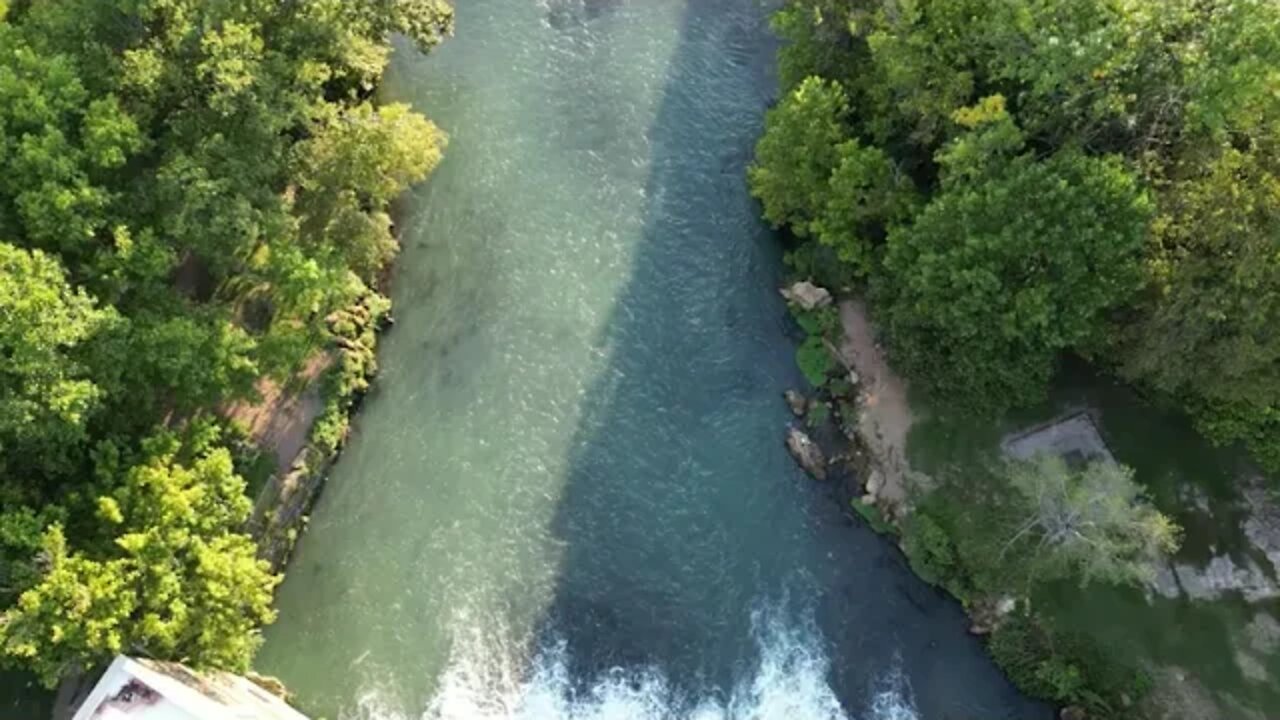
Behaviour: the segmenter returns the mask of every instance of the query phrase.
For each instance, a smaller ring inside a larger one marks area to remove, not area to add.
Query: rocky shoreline
[[[259,556],[270,564],[274,572],[283,571],[308,520],[308,514],[320,496],[332,465],[340,455],[348,436],[351,421],[377,373],[376,346],[379,334],[394,323],[387,298],[371,291],[350,308],[333,314],[326,320],[335,341],[332,350],[335,360],[320,379],[319,394],[324,406],[307,432],[307,440],[286,468],[273,474],[259,493],[247,529],[257,543]]]
[[[929,477],[911,468],[906,456],[907,435],[916,419],[908,403],[906,381],[891,370],[864,301],[854,298],[842,299],[837,306],[829,291],[801,281],[779,291],[794,312],[808,313],[831,307],[839,309],[839,338],[827,338],[827,348],[839,365],[838,380],[814,387],[809,397],[797,389],[786,390],[783,398],[796,420],[787,426],[784,443],[798,466],[816,481],[835,481],[833,491],[840,506],[856,512],[876,533],[894,536],[895,543],[903,552],[903,522],[912,512],[912,500],[933,487]],[[969,633],[981,636],[990,635],[1019,605],[1013,596],[982,597],[963,606],[970,620]],[[1060,709],[1061,720],[1086,720],[1082,708],[1070,706]]]
[[[783,398],[795,418],[785,430],[784,442],[798,465],[817,481],[827,482],[840,505],[861,516],[874,531],[895,536],[895,543],[911,558],[907,545],[912,542],[910,517],[914,504],[935,486],[928,476],[911,468],[905,455],[908,432],[919,419],[907,402],[906,383],[890,369],[864,302],[856,298],[834,299],[827,290],[799,282],[781,291],[801,326],[812,334],[813,323],[803,321],[806,314],[839,309],[838,338],[830,331],[823,340],[838,367],[830,368],[825,381],[806,392],[788,389]],[[1231,515],[1239,520],[1245,551],[1237,556],[1213,547],[1207,562],[1189,556],[1162,566],[1148,589],[1148,594],[1193,602],[1212,602],[1234,595],[1258,609],[1236,651],[1235,661],[1246,676],[1260,682],[1268,678],[1264,658],[1280,645],[1280,624],[1263,609],[1280,595],[1271,567],[1280,570],[1280,507],[1255,472],[1240,479],[1241,494]],[[1166,664],[1149,667],[1153,682],[1151,694],[1141,706],[1144,716],[1166,720],[1179,716],[1176,707],[1200,708],[1197,718],[1220,720],[1228,716],[1215,708],[1212,692],[1185,669]],[[990,635],[1023,604],[1011,593],[968,598],[964,605],[973,635]],[[1057,431],[1076,416],[1089,417],[1089,409],[1080,409],[1041,424]],[[1001,448],[1011,457],[1021,456],[1005,445],[1021,436],[1045,430],[1037,426],[1005,439]],[[1184,506],[1199,508],[1202,515],[1212,515],[1205,499],[1181,498]],[[1061,707],[1059,717],[1081,720],[1087,716],[1080,707]]]
[[[914,419],[906,400],[906,383],[891,370],[876,339],[864,302],[851,298],[836,304],[828,291],[803,280],[779,291],[794,309],[809,312],[830,308],[839,312],[839,338],[824,338],[828,350],[838,364],[838,381],[816,387],[809,398],[798,389],[787,390],[783,397],[796,420],[786,428],[785,444],[800,467],[817,480],[826,480],[829,474],[844,477],[841,501],[873,507],[891,522],[908,514],[912,485],[927,485],[928,478],[911,470],[905,455],[906,438]],[[841,465],[849,472],[832,472]]]

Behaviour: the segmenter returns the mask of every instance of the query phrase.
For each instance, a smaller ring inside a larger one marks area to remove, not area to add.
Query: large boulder
[[[816,443],[805,433],[796,427],[789,427],[786,439],[786,447],[795,460],[809,475],[818,480],[826,480],[826,463],[823,453]]]
[[[807,311],[829,306],[832,302],[832,297],[829,291],[808,281],[800,281],[780,290],[781,295],[789,302],[794,304]]]

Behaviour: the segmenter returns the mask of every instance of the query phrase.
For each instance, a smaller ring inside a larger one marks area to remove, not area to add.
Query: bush
[[[810,278],[818,285],[832,289],[849,287],[857,283],[859,279],[851,266],[841,262],[833,249],[820,243],[812,242],[797,245],[784,255],[784,262],[793,272],[794,276]]]
[[[825,384],[835,365],[821,337],[815,336],[810,336],[796,349],[796,362],[800,370],[810,384],[817,388]]]
[[[865,503],[855,497],[851,501],[851,508],[865,520],[871,529],[879,535],[889,535],[896,534],[896,528],[886,520],[880,510],[876,505]]]
[[[1056,632],[1029,614],[1020,614],[1010,618],[992,635],[988,646],[993,658],[1019,689],[1031,695],[1065,705],[1081,705],[1095,718],[1120,718],[1124,707],[1124,696],[1134,703],[1150,691],[1151,679],[1144,669],[1118,659],[1115,653],[1107,651],[1083,636]]]
[[[964,569],[956,545],[946,530],[928,513],[922,510],[913,514],[905,524],[902,548],[914,572],[927,582],[944,588],[963,602],[967,602],[972,594],[971,583]]]
[[[805,420],[806,424],[811,428],[816,428],[822,425],[829,419],[830,413],[830,409],[827,403],[823,402],[814,402],[810,404]]]
[[[792,313],[798,325],[809,335],[833,339],[839,336],[840,326],[840,318],[837,310],[833,305],[812,310],[794,309]]]

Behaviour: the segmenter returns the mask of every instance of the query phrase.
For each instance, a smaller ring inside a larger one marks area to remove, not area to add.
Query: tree
[[[374,6],[390,6],[388,7],[375,7],[372,11],[375,17],[387,19],[391,31],[401,33],[413,40],[417,47],[424,52],[431,50],[452,33],[454,26],[454,15],[452,6],[443,0],[382,0]]]
[[[1093,461],[1079,471],[1072,470],[1060,456],[1041,454],[1029,461],[1012,463],[1008,480],[1021,499],[1023,522],[1004,544],[1005,552],[1020,543],[1029,546],[1033,572],[1040,580],[1075,575],[1084,585],[1096,579],[1111,582],[1141,582],[1153,577],[1156,563],[1178,548],[1180,529],[1149,503],[1143,487],[1133,480],[1133,470],[1110,461]]]
[[[117,487],[97,500],[98,531],[112,540],[77,550],[70,548],[61,526],[53,525],[44,535],[41,563],[45,568],[38,582],[21,594],[15,606],[0,614],[0,657],[36,672],[51,687],[68,668],[88,666],[123,651],[177,659],[196,666],[245,670],[259,642],[258,627],[272,620],[271,594],[278,580],[256,556],[253,541],[239,531],[251,512],[242,479],[233,473],[230,455],[225,449],[206,450],[186,464],[179,463],[180,446],[171,436],[158,436],[145,443],[144,460],[125,471]]]
[[[806,79],[777,106],[768,113],[765,133],[757,144],[755,161],[747,172],[752,192],[763,204],[765,217],[775,226],[788,225],[798,237],[811,235],[811,224],[825,208],[830,178],[842,158],[836,147],[848,136],[841,119],[849,110],[847,95],[838,83],[811,77]]]
[[[778,73],[782,91],[787,94],[811,75],[834,80],[843,84],[856,80],[856,69],[866,65],[866,48],[852,41],[851,30],[855,25],[851,20],[854,3],[850,0],[814,0],[810,2],[792,2],[784,4],[771,18],[771,26],[774,32],[785,41],[778,52]]]
[[[1153,240],[1147,262],[1148,290],[1114,331],[1115,342],[1110,352],[1123,376],[1183,400],[1203,431],[1219,442],[1245,439],[1262,462],[1280,468],[1280,441],[1272,431],[1280,405],[1280,336],[1273,331],[1280,321],[1280,260],[1276,239],[1280,237],[1280,172],[1273,153],[1262,149],[1227,147],[1209,159],[1189,158],[1174,169],[1184,176],[1169,180],[1161,190],[1161,213],[1153,225]]]
[[[314,127],[312,137],[296,146],[293,153],[299,190],[296,208],[301,218],[302,236],[324,256],[330,255],[368,281],[392,256],[396,247],[385,206],[409,185],[426,177],[439,162],[448,139],[436,126],[401,103],[375,109],[365,102],[342,113],[331,114]]]
[[[67,449],[84,439],[86,419],[100,401],[100,391],[89,376],[78,350],[97,333],[113,322],[114,312],[98,308],[92,298],[68,284],[59,261],[39,251],[27,251],[0,242],[0,431],[0,467],[35,472],[65,461]]]
[[[918,198],[912,181],[880,148],[863,146],[857,139],[845,141],[836,147],[837,164],[829,179],[825,205],[811,224],[812,231],[822,244],[835,250],[837,259],[851,268],[857,275],[867,275],[877,268],[875,255],[883,241],[887,228],[907,222],[917,210]]]
[[[1089,338],[1099,328],[1102,312],[1130,298],[1141,282],[1140,258],[1150,203],[1118,159],[1093,158],[1068,149],[1042,161],[1024,153],[1009,159],[971,156],[972,137],[959,140],[939,158],[946,172],[942,187],[910,225],[896,227],[889,234],[883,273],[876,281],[876,296],[884,303],[893,359],[937,397],[968,412],[997,411],[1042,397],[1058,353]]]
[[[439,161],[446,141],[439,129],[404,105],[375,106],[369,100],[391,52],[391,36],[399,32],[427,51],[453,31],[453,10],[443,0],[339,0],[216,2],[201,0],[0,1],[0,236],[12,244],[0,244],[0,601],[0,658],[36,670],[50,683],[66,668],[123,650],[235,669],[245,666],[257,642],[257,627],[270,619],[269,596],[274,581],[256,559],[252,540],[239,533],[247,508],[244,488],[216,443],[145,441],[161,427],[183,433],[226,424],[221,408],[253,395],[263,374],[281,381],[336,340],[328,317],[367,298],[395,248],[388,205],[407,186],[424,178]],[[371,362],[371,338],[359,359]]]
[[[89,661],[105,658],[124,649],[125,622],[137,606],[138,599],[133,589],[134,573],[125,561],[98,562],[70,552],[61,526],[55,525],[45,533],[42,545],[42,562],[46,567],[39,584],[21,594],[16,604],[0,615],[0,657],[6,665],[26,668],[34,672],[47,687],[53,688],[64,673]]]

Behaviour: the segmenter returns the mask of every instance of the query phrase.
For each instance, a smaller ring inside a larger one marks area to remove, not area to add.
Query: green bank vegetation
[[[989,414],[1042,399],[1057,359],[1064,350],[1083,354],[1132,382],[1181,404],[1212,440],[1243,441],[1268,468],[1280,466],[1280,334],[1271,331],[1280,310],[1280,8],[1262,0],[1132,3],[1119,0],[879,3],[869,0],[797,0],[776,16],[776,29],[788,41],[779,58],[784,93],[759,144],[749,179],[769,221],[788,228],[800,241],[791,258],[796,268],[833,286],[865,285],[884,324],[894,362],[938,403]]]
[[[791,0],[773,20],[785,42],[779,57],[781,99],[771,111],[748,178],[768,220],[794,237],[788,259],[797,275],[866,294],[883,331],[890,359],[938,415],[977,422],[1043,401],[1062,357],[1074,353],[1161,403],[1180,407],[1215,444],[1242,444],[1265,469],[1280,472],[1280,231],[1280,6],[1263,0],[1170,0],[1166,2],[1023,0]],[[1031,465],[965,466],[964,477],[944,477],[902,525],[903,546],[917,571],[977,609],[996,595],[1030,598],[1033,588],[1066,576],[1082,582],[1132,583],[1146,579],[1152,559],[1177,547],[1178,528],[1154,510],[1124,467],[1069,468],[1047,458]],[[1021,687],[1044,698],[1088,707],[1097,715],[1124,716],[1148,685],[1140,668],[1058,630],[1022,604],[991,638],[991,652]],[[802,356],[807,375],[821,365]]]
[[[439,0],[306,0],[302,2],[174,0],[12,0],[0,3],[0,663],[34,672],[48,685],[67,672],[123,651],[236,670],[246,667],[272,614],[269,598],[277,581],[242,530],[251,507],[241,475],[253,460],[218,409],[255,397],[255,382],[264,375],[285,383],[308,358],[365,331],[351,319],[385,304],[371,289],[396,250],[387,204],[408,185],[425,177],[440,159],[446,137],[426,119],[401,104],[376,107],[369,100],[390,54],[390,33],[404,33],[425,51],[452,32],[452,11]],[[330,380],[340,394],[358,391],[371,357],[347,352]],[[342,431],[342,408],[327,409],[317,442],[336,446]]]

